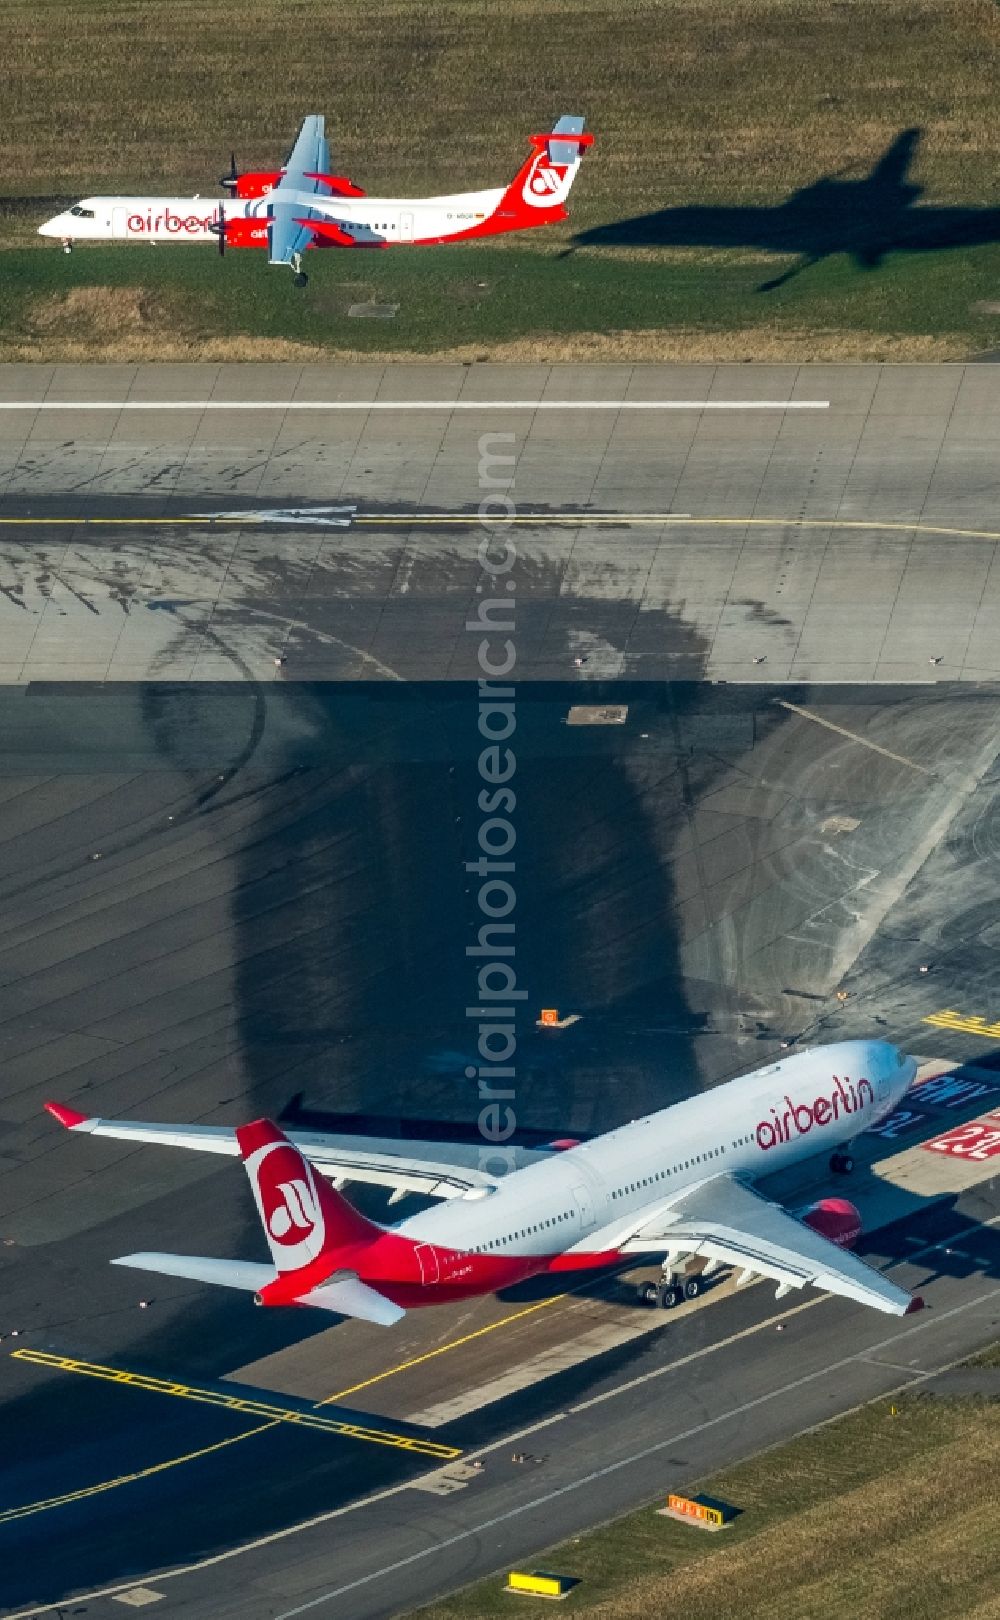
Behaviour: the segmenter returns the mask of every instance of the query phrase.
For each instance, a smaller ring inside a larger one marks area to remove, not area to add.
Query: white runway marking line
[[[0,401],[1,411],[491,411],[773,411],[824,410],[830,408],[828,400],[496,400],[458,400],[357,401],[222,401],[218,400],[122,401]]]
[[[854,743],[919,773],[934,777],[936,773],[911,759],[893,752],[853,731],[839,725],[807,709],[786,700],[778,700],[777,705]]]
[[[268,1533],[238,1547],[227,1549],[192,1563],[156,1572],[155,1578],[161,1582],[210,1568],[330,1522],[399,1495],[413,1488],[412,1481],[387,1487],[357,1501],[325,1512],[285,1528]],[[750,1335],[771,1328],[779,1321],[830,1300],[833,1296],[821,1294],[786,1311],[740,1331],[726,1339],[704,1347],[678,1360],[676,1365],[681,1365]],[[733,1409],[693,1429],[649,1449],[654,1452],[736,1415],[761,1404],[860,1357],[851,1356],[780,1389],[764,1395],[737,1409]],[[929,1316],[910,1328],[871,1347],[861,1354],[868,1354],[935,1323],[947,1319],[1000,1296],[999,1288],[938,1315]],[[564,1411],[552,1415],[526,1428],[504,1436],[501,1440],[463,1455],[463,1460],[468,1463],[509,1447],[512,1443],[566,1418],[570,1414]],[[540,1500],[544,1502],[592,1481],[644,1457],[650,1452],[643,1452],[634,1457],[626,1458],[599,1471],[594,1475],[572,1483]],[[391,1570],[380,1570],[362,1578],[337,1592],[328,1593],[298,1609],[288,1611],[276,1620],[291,1620],[292,1616],[353,1588],[379,1578]],[[112,1596],[134,1585],[134,1581],[76,1594],[75,1602],[93,1601],[98,1598]],[[642,1382],[672,1370],[670,1365],[616,1387],[595,1399],[602,1400],[627,1391]],[[40,1616],[52,1613],[54,1605],[46,1604],[13,1612],[7,1620],[36,1620]],[[530,1503],[495,1520],[454,1537],[452,1541],[460,1541],[509,1518],[514,1517],[538,1504]],[[908,1383],[918,1382],[950,1368],[952,1363],[931,1372],[915,1373]],[[924,1248],[896,1263],[913,1263],[922,1253],[932,1251],[939,1244],[926,1244]],[[435,1551],[435,1546],[402,1561],[402,1565],[413,1563]],[[865,1401],[845,1412],[839,1412],[826,1422],[831,1422],[869,1403]],[[989,1226],[1000,1224],[1000,1217],[995,1217],[982,1225]],[[808,1432],[826,1425],[819,1423],[802,1432]],[[581,1403],[580,1410],[597,1401]],[[898,1391],[882,1392],[881,1398]],[[439,1542],[438,1547],[452,1544]],[[403,1566],[393,1565],[392,1570]]]
[[[433,1545],[280,1613],[275,1620],[290,1620],[383,1577],[420,1562],[452,1546],[473,1538],[478,1538],[500,1525],[538,1509],[584,1486],[595,1482],[648,1457],[672,1448],[686,1440],[803,1387],[879,1350],[909,1337],[923,1327],[946,1320],[999,1297],[1000,1289],[993,1290],[937,1316],[926,1323],[891,1336],[859,1355],[853,1354],[752,1399],[617,1461],[474,1526],[439,1540]],[[874,1398],[881,1399],[935,1376],[943,1369],[914,1371],[904,1383]]]

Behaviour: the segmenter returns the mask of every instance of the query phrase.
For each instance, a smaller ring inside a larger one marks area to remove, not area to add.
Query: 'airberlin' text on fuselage
[[[766,1151],[807,1133],[815,1126],[823,1126],[836,1121],[842,1116],[851,1116],[868,1103],[874,1103],[874,1091],[869,1080],[862,1078],[856,1084],[846,1077],[842,1080],[833,1076],[834,1089],[830,1097],[819,1096],[811,1103],[795,1103],[786,1095],[784,1101],[787,1106],[781,1111],[772,1106],[770,1120],[761,1121],[756,1128],[756,1140],[759,1147]]]
[[[204,215],[189,214],[183,215],[168,209],[161,213],[154,214],[150,211],[145,214],[136,212],[129,215],[126,222],[128,233],[151,234],[164,230],[173,234],[193,234],[208,231],[212,225],[218,222],[218,208]]]

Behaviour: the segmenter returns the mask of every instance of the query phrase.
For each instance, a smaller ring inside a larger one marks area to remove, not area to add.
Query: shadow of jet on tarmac
[[[753,248],[800,256],[796,264],[758,286],[760,292],[773,291],[819,261],[837,254],[849,254],[859,267],[875,270],[892,251],[919,251],[1000,242],[1000,208],[918,205],[924,188],[907,177],[922,131],[912,127],[899,133],[868,175],[848,180],[842,173],[825,176],[798,191],[778,206],[689,206],[666,209],[584,231],[574,239],[574,246]]]

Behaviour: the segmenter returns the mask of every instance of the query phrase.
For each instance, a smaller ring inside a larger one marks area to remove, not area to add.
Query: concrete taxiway
[[[697,1309],[655,1319],[613,1282],[568,1299],[510,1298],[408,1317],[395,1335],[250,1309],[243,1298],[112,1269],[107,1259],[139,1246],[257,1256],[260,1234],[237,1166],[65,1136],[40,1110],[46,1095],[107,1115],[226,1122],[265,1112],[334,1129],[475,1134],[465,944],[473,915],[463,863],[477,852],[476,658],[482,528],[483,436],[512,432],[518,785],[518,975],[529,990],[519,1045],[518,1126],[534,1139],[603,1130],[802,1044],[879,1031],[921,1057],[993,1070],[1000,1020],[995,944],[997,462],[999,374],[992,368],[22,368],[0,369],[0,954],[2,1341],[5,1399],[0,1515],[9,1611],[104,1587],[152,1586],[185,1615],[388,1614],[885,1389],[934,1371],[997,1334],[996,1190],[988,1163],[930,1154],[918,1142],[993,1107],[990,1090],[922,1107],[867,1155],[892,1162],[902,1198],[869,1252],[929,1299],[925,1315],[901,1324],[836,1302],[718,1289]],[[543,1004],[581,1015],[559,1032],[533,1026]]]
[[[512,524],[519,678],[606,677],[887,681],[994,678],[999,672],[996,470],[1000,440],[1000,375],[991,367],[410,366],[0,367],[0,680],[435,679],[476,676],[476,639],[466,629],[481,596],[479,508]]]

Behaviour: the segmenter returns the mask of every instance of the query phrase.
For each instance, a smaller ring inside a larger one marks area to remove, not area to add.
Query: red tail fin
[[[583,133],[583,119],[562,117],[551,132],[530,136],[532,153],[506,191],[497,210],[498,217],[515,218],[524,226],[555,222],[567,217],[565,203],[579,167],[583,151],[592,143],[593,136]]]
[[[380,1235],[381,1228],[369,1221],[342,1197],[270,1120],[262,1119],[236,1129],[236,1135],[274,1261],[278,1273],[296,1272],[348,1245],[371,1241]]]

